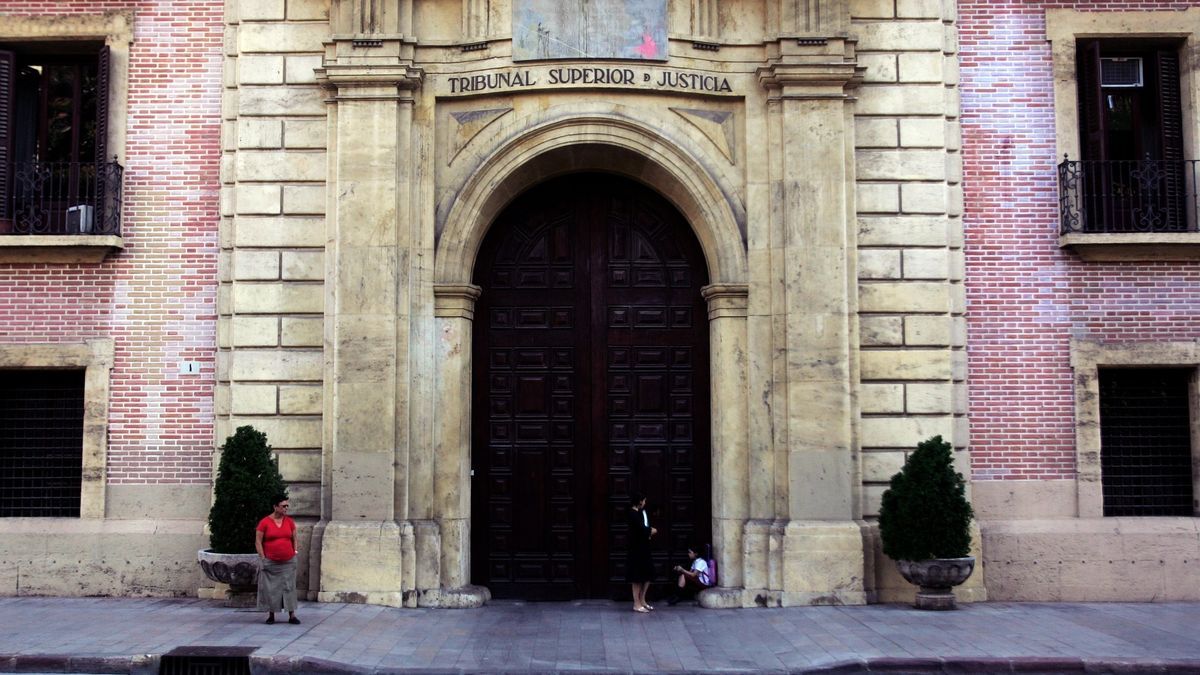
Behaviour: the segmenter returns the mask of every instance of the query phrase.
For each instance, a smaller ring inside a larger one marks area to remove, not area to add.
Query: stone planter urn
[[[256,604],[257,579],[261,563],[257,553],[241,554],[232,554],[216,553],[209,549],[202,549],[196,554],[201,567],[207,578],[213,581],[226,584],[230,587],[226,605],[233,607],[250,607]]]
[[[975,557],[963,557],[961,558],[944,558],[915,561],[898,560],[897,565],[902,576],[909,582],[919,587],[914,605],[917,609],[942,610],[951,610],[956,608],[956,604],[953,587],[961,584],[968,579],[974,570]]]

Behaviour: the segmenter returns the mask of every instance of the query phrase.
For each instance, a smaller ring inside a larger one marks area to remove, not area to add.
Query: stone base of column
[[[476,608],[481,607],[491,599],[490,590],[483,586],[468,585],[457,588],[423,590],[419,592],[418,607],[454,609]]]
[[[698,594],[697,599],[701,607],[713,609],[722,609],[739,608],[743,607],[743,601],[742,599],[743,589],[737,588],[716,587],[702,591]]]
[[[331,521],[325,527],[321,541],[320,590],[317,595],[317,601],[377,604],[398,607],[416,605],[416,595],[405,589],[413,587],[411,579],[405,584],[406,571],[410,577],[412,570],[404,570],[403,541],[412,542],[411,534],[407,537],[402,536],[405,524],[388,521]]]
[[[742,608],[814,605],[865,605],[872,597],[866,582],[869,578],[866,551],[871,549],[867,539],[871,532],[862,522],[848,521],[749,521],[744,528],[743,562],[747,580],[771,586],[767,588],[730,587],[722,586],[702,592],[699,597],[700,606],[707,608]],[[724,571],[719,568],[718,576],[723,577]]]
[[[781,606],[823,605],[861,605],[867,602],[863,529],[854,521],[793,521],[787,523],[783,538],[783,589],[780,599]]]
[[[762,589],[728,588],[718,587],[701,592],[698,598],[701,607],[716,609],[768,607],[782,607],[782,592],[778,590]]]

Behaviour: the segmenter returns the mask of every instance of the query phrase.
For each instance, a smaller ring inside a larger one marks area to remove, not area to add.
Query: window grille
[[[0,370],[0,517],[80,517],[84,397],[84,370]]]
[[[1101,369],[1099,375],[1100,384],[1101,450],[1102,484],[1105,516],[1193,516],[1192,455],[1189,416],[1189,387],[1192,371],[1187,369]]]

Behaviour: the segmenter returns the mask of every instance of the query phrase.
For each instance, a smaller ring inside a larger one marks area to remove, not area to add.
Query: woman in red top
[[[261,520],[256,528],[255,543],[256,549],[262,560],[257,589],[257,606],[259,610],[268,612],[267,624],[275,623],[274,612],[286,609],[289,614],[288,623],[299,624],[299,619],[295,616],[296,604],[296,527],[294,521],[286,515],[289,505],[287,495],[280,495],[272,500],[273,512]]]

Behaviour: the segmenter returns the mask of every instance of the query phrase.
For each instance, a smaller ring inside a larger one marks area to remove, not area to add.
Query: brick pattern
[[[977,480],[1008,479],[1071,479],[1075,477],[1074,396],[1069,358],[1070,337],[1116,341],[1161,341],[1200,338],[1200,265],[1173,263],[1087,263],[1057,247],[1058,220],[1055,164],[1062,159],[1056,148],[1051,49],[1045,38],[1045,9],[1069,8],[1081,11],[1141,11],[1182,10],[1199,2],[1132,2],[1058,3],[1023,0],[960,0],[959,5],[969,352],[970,415],[973,477]]]
[[[109,483],[202,483],[210,480],[214,431],[213,393],[215,384],[219,138],[220,132],[222,0],[80,0],[42,1],[6,0],[1,11],[11,15],[90,14],[131,9],[135,12],[134,43],[130,46],[123,219],[124,252],[98,264],[0,264],[0,342],[69,342],[111,336],[117,345],[111,378],[108,460]],[[179,375],[180,361],[200,362],[200,375]]]

